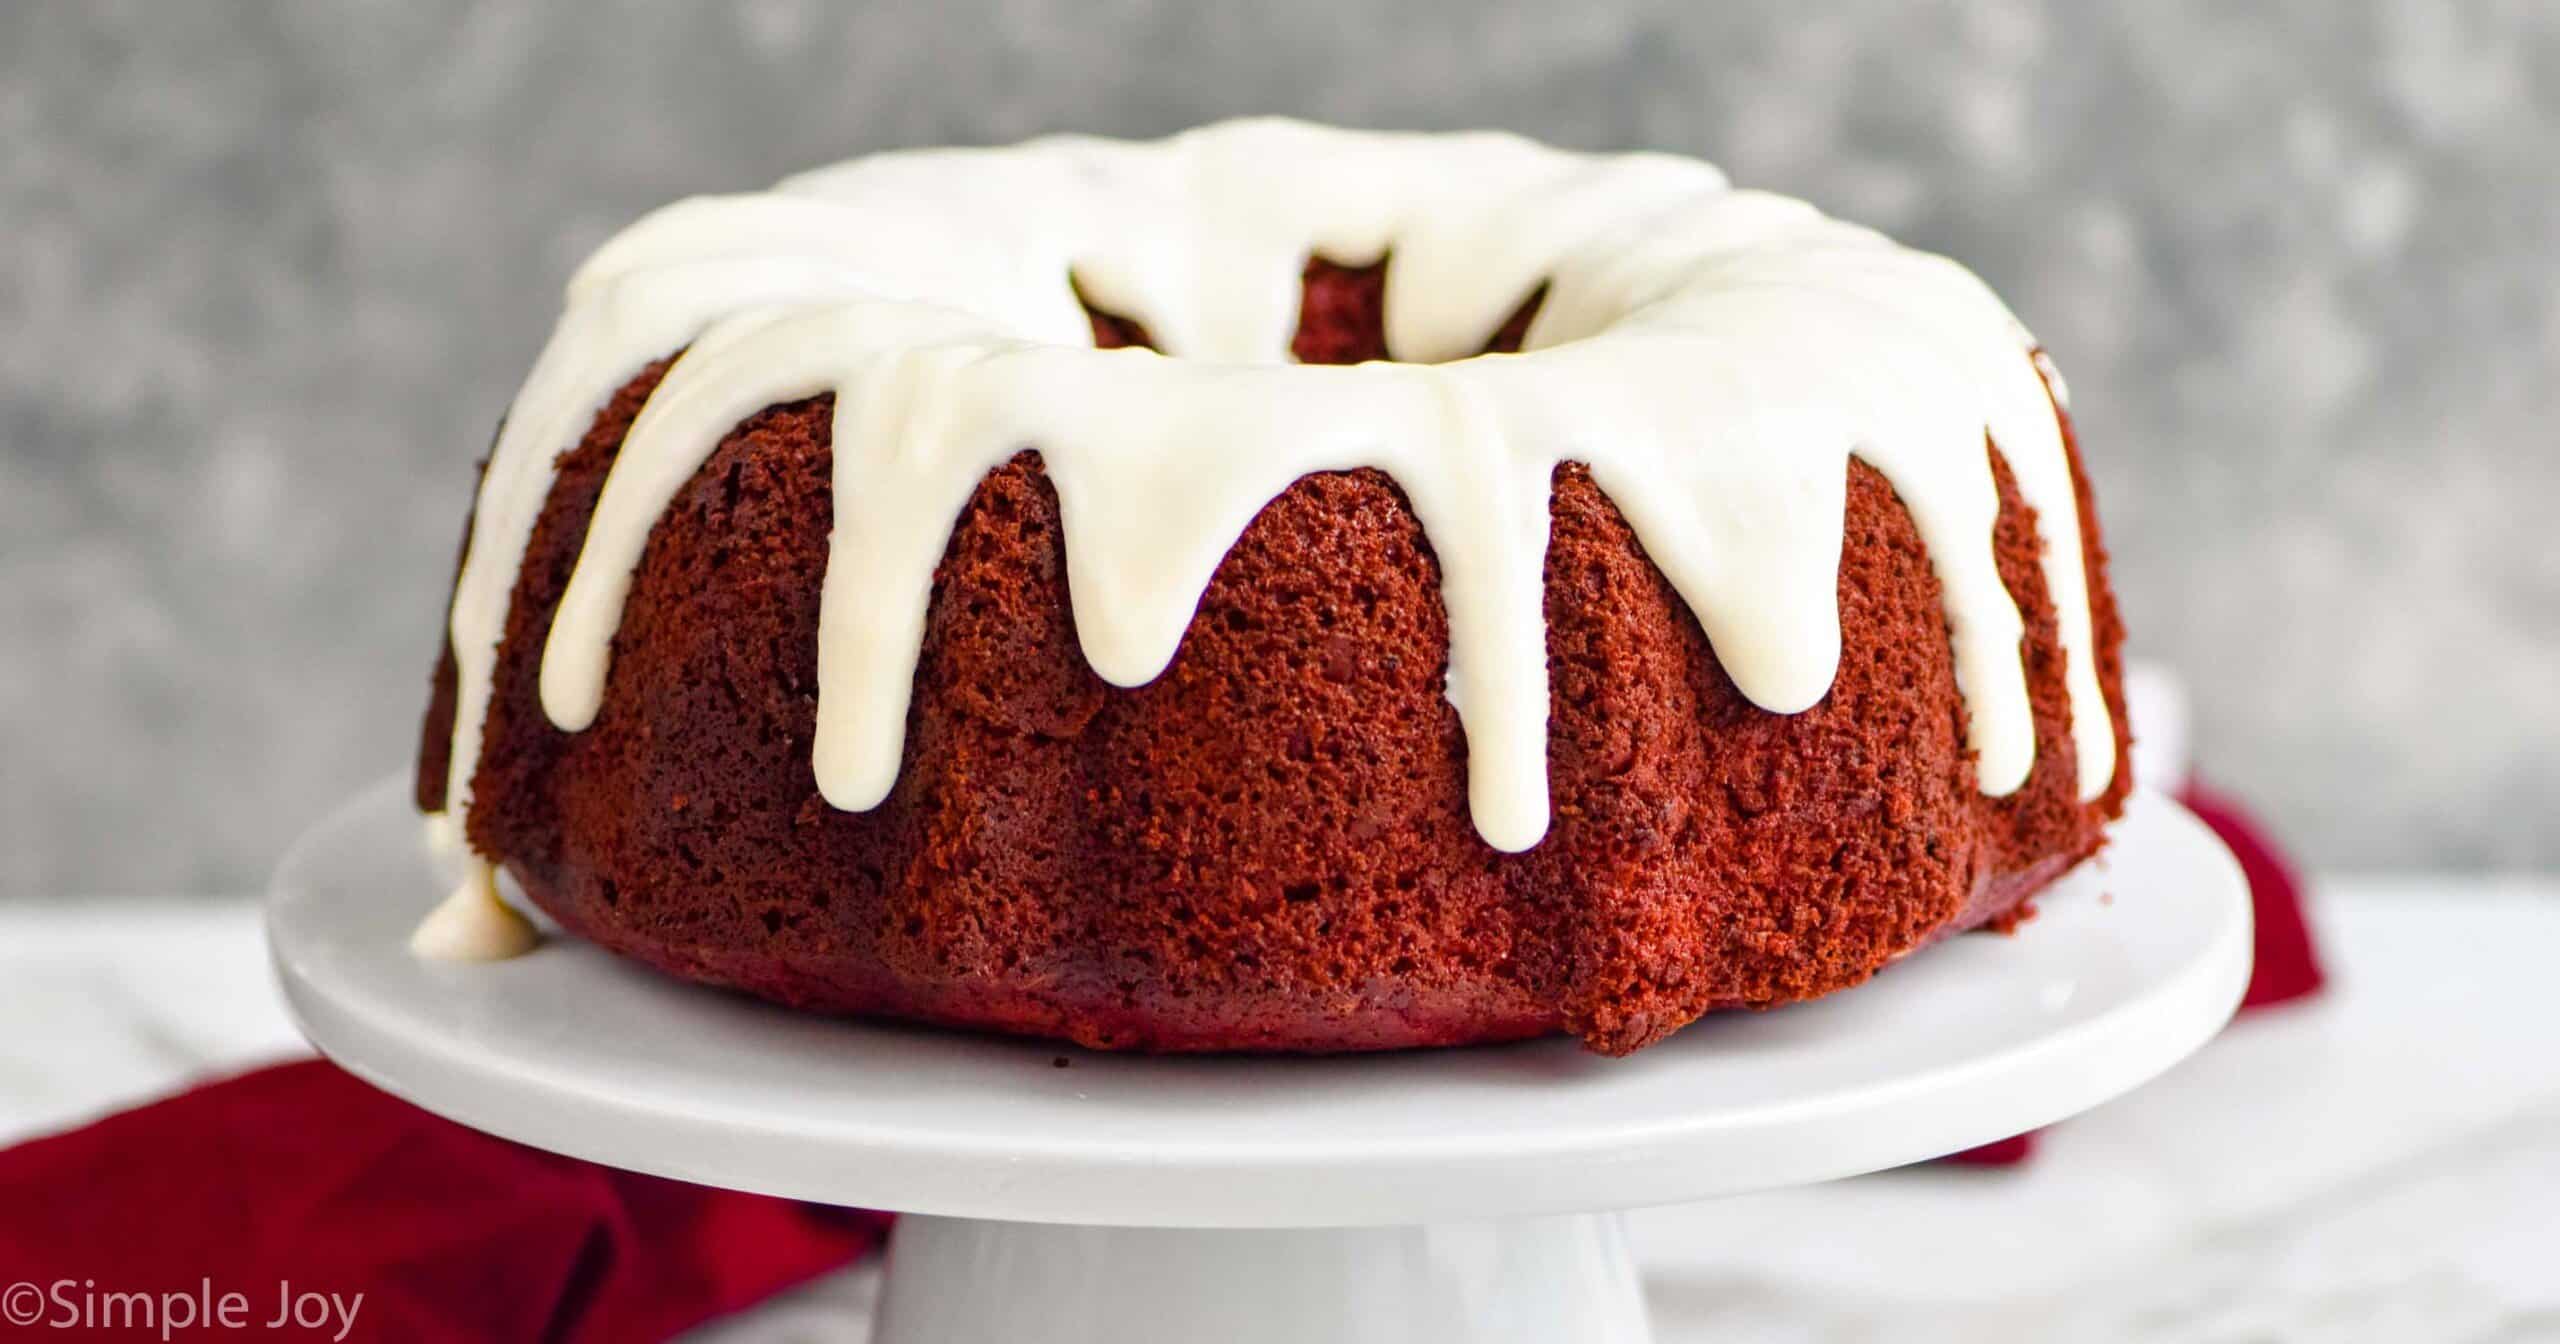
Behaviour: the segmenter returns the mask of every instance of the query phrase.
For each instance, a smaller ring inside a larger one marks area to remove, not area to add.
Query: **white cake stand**
[[[1124,1057],[1041,1044],[815,1018],[671,981],[564,938],[514,962],[465,966],[413,960],[404,938],[445,889],[398,788],[372,788],[305,837],[279,869],[268,913],[273,954],[291,1006],[312,1042],[354,1073],[422,1106],[493,1134],[607,1164],[722,1187],[901,1212],[874,1339],[889,1344],[1035,1339],[1074,1343],[1640,1341],[1649,1337],[1638,1283],[1615,1210],[1844,1177],[1939,1155],[2051,1122],[2139,1085],[2205,1042],[2237,1005],[2250,964],[2250,905],[2234,862],[2197,820],[2163,797],[2137,796],[2106,859],[2067,878],[2017,938],[1965,937],[1928,950],[1852,992],[1767,1014],[1721,1014],[1625,1061],[1592,1057],[1567,1042],[1331,1059]]]

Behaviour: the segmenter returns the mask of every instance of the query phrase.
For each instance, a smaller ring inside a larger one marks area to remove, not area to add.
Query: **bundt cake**
[[[673,974],[802,1006],[1146,1050],[1338,1051],[1484,1042],[1566,1032],[1609,1054],[1637,1050],[1715,1008],[1771,1006],[1839,990],[1946,933],[2019,920],[2036,890],[2099,847],[2128,790],[2116,609],[2059,382],[2025,331],[1970,272],[1675,156],[1571,154],[1501,134],[1387,135],[1260,119],[1142,144],[1081,137],[863,158],[753,194],[687,199],[640,220],[587,261],[483,468],[424,732],[416,800],[472,858],[471,877],[418,935],[429,953],[507,951],[495,866],[567,931]]]

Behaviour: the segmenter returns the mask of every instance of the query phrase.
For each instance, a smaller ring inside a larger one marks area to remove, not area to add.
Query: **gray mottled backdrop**
[[[2201,757],[2326,866],[2553,867],[2560,859],[2560,553],[2549,512],[2560,502],[2560,8],[2544,0],[1878,4],[1555,3],[826,5],[802,0],[620,12],[595,3],[12,3],[0,8],[0,896],[250,888],[296,826],[408,754],[471,464],[545,330],[566,272],[621,220],[679,193],[754,186],[796,168],[878,146],[1002,140],[1065,127],[1145,136],[1248,110],[1420,128],[1499,124],[1579,146],[1677,148],[1967,260],[2008,295],[2072,377],[2139,647],[2183,666],[2197,690]]]

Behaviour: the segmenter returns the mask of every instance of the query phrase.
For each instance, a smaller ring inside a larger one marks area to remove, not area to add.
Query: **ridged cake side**
[[[731,432],[653,531],[625,610],[599,718],[575,735],[553,728],[538,701],[537,665],[605,473],[663,364],[626,384],[560,466],[511,600],[474,787],[468,837],[569,930],[679,975],[802,1005],[1154,1050],[1352,1050],[1486,1041],[1568,1031],[1604,1053],[1633,1051],[1715,1008],[1782,1004],[1855,984],[1901,954],[1954,930],[2014,919],[2033,892],[2095,849],[2128,790],[2117,619],[2094,511],[2073,445],[2100,681],[2119,739],[2114,783],[2095,803],[2080,803],[2055,609],[2039,568],[2039,529],[1995,451],[1998,568],[2023,617],[2036,758],[2024,787],[1997,798],[1976,788],[1941,593],[1917,530],[1881,474],[1851,461],[1838,587],[1844,656],[1828,697],[1802,714],[1774,715],[1747,702],[1611,502],[1576,465],[1557,471],[1546,569],[1553,829],[1517,856],[1488,847],[1469,819],[1464,739],[1444,691],[1448,641],[1437,561],[1394,482],[1372,470],[1304,477],[1263,510],[1219,569],[1169,671],[1136,690],[1107,686],[1077,652],[1055,495],[1028,452],[989,476],[973,496],[939,567],[897,788],[868,813],[827,807],[811,778],[818,598],[830,520],[830,397],[768,408]],[[1378,358],[1380,270],[1312,266],[1296,352],[1308,362]],[[418,803],[441,809],[453,712],[449,659],[425,724]],[[1098,317],[1104,344],[1144,333]]]

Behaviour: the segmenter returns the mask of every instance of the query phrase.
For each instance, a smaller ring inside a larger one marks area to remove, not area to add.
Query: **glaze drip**
[[[616,389],[647,364],[682,349],[635,422],[609,474],[543,653],[541,702],[557,727],[583,729],[602,704],[613,635],[650,529],[729,430],[766,406],[832,392],[835,520],[821,602],[814,776],[832,806],[875,807],[894,787],[934,570],[978,480],[1022,448],[1037,448],[1060,501],[1077,638],[1095,672],[1118,686],[1144,685],[1167,667],[1217,566],[1259,510],[1304,474],[1374,466],[1401,486],[1438,555],[1449,622],[1449,693],[1466,731],[1471,809],[1482,837],[1503,851],[1533,847],[1548,828],[1543,571],[1554,468],[1584,461],[1692,610],[1739,689],[1763,709],[1799,713],[1826,694],[1841,652],[1836,593],[1847,463],[1852,454],[1886,476],[1913,517],[1940,577],[1982,788],[2003,795],[2024,782],[2035,756],[2017,613],[1992,560],[1998,502],[1985,441],[1997,445],[2044,531],[2044,579],[2057,604],[2082,798],[2102,794],[2116,768],[2112,725],[2097,683],[2076,499],[2055,408],[2025,332],[1981,282],[1960,267],[1770,194],[1733,190],[1713,167],[1665,155],[1575,155],[1504,135],[1398,135],[1245,120],[1147,144],[1062,136],[1008,148],[886,154],[790,179],[768,193],[685,200],[647,217],[599,249],[571,282],[566,313],[513,405],[484,479],[450,627],[459,677],[448,806],[466,808],[505,610],[556,460]],[[1305,367],[1287,362],[1307,258],[1366,266],[1390,255],[1384,308],[1391,363]],[[1085,301],[1144,326],[1160,349],[1093,349]],[[1546,292],[1518,355],[1469,355],[1541,285]]]
[[[494,871],[487,864],[474,861],[462,881],[413,931],[409,944],[414,955],[431,960],[471,962],[512,959],[532,950],[541,940],[540,932],[530,920],[507,904],[497,891]]]

